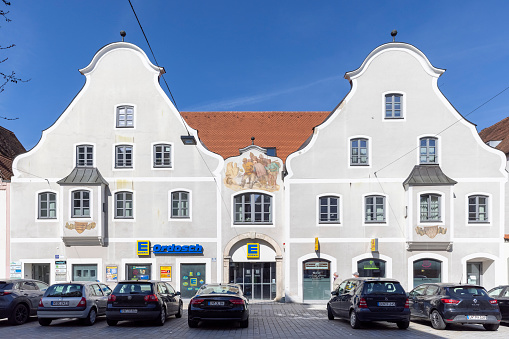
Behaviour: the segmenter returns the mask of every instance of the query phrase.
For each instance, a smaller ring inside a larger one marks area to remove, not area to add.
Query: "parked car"
[[[144,280],[137,281],[125,281],[119,282],[108,299],[106,314],[108,325],[115,326],[120,320],[154,320],[156,324],[162,326],[169,315],[174,315],[178,318],[182,317],[183,311],[183,303],[180,296],[180,292],[176,292],[170,284],[162,281]]]
[[[490,297],[496,299],[500,310],[502,319],[501,320],[502,322],[509,323],[509,285],[499,286],[494,288],[487,292]]]
[[[190,300],[188,308],[188,326],[192,328],[197,327],[200,321],[231,321],[240,322],[240,328],[247,328],[249,324],[249,315],[248,300],[243,294],[241,287],[236,284],[206,284],[201,286],[194,296]]]
[[[440,283],[421,284],[408,293],[412,319],[430,320],[432,327],[438,330],[444,330],[448,324],[454,323],[459,324],[482,324],[486,330],[495,331],[499,328],[499,324],[501,317],[497,300],[489,296],[482,286],[474,285],[467,285]]]
[[[327,304],[328,317],[330,321],[336,317],[349,319],[351,327],[355,329],[360,328],[362,322],[373,321],[385,321],[397,323],[398,328],[405,329],[409,327],[410,317],[410,313],[407,296],[403,288],[397,280],[385,278],[351,278],[340,283],[335,290],[331,292],[331,298]]]
[[[39,324],[42,326],[47,326],[51,324],[52,320],[63,318],[77,318],[81,319],[83,324],[88,325],[93,325],[96,321],[97,316],[105,315],[107,299],[112,290],[107,285],[96,282],[72,282],[68,283],[57,283],[50,286],[46,291],[40,301],[37,313]]]
[[[0,280],[0,318],[8,318],[8,322],[13,325],[20,325],[26,322],[30,316],[35,316],[37,312],[37,306],[41,298],[49,285],[41,281],[29,279],[16,279],[14,280]]]

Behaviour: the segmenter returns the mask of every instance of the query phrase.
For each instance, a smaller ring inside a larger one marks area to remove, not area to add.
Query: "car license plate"
[[[137,313],[137,309],[122,309],[121,308],[120,313]]]
[[[211,306],[224,306],[224,301],[210,301],[209,304]]]
[[[378,306],[387,307],[392,307],[396,306],[395,303],[396,302],[378,302]]]
[[[487,316],[467,316],[467,320],[486,320],[487,318]]]
[[[51,304],[53,306],[69,306],[69,301],[52,301]]]

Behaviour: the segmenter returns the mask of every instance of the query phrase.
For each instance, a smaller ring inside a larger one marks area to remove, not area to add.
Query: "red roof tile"
[[[486,143],[490,141],[501,141],[495,148],[500,150],[507,154],[509,153],[509,138],[505,138],[509,135],[509,116],[495,124],[482,130],[479,134],[482,140]]]
[[[250,112],[181,112],[182,116],[191,127],[198,130],[199,138],[209,150],[226,158],[240,155],[239,150],[251,144],[251,137],[255,137],[254,144],[263,148],[276,147],[276,155],[285,161],[288,155],[294,152],[311,136],[313,127],[322,123],[331,112],[321,111],[301,112],[293,111],[283,112],[279,111],[273,112],[260,112],[252,111]]]

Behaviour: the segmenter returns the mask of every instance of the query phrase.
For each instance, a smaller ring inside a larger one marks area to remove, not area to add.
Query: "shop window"
[[[357,266],[357,271],[360,277],[385,277],[386,271],[386,261],[379,259],[372,258],[370,259],[366,259],[358,261]]]
[[[421,284],[426,283],[441,283],[441,276],[442,262],[437,260],[431,259],[423,259],[421,260],[414,261],[413,266],[413,286],[415,287]]]
[[[127,264],[126,267],[127,276],[127,280],[150,280],[151,276],[151,264]]]
[[[331,281],[330,270],[330,261],[323,259],[311,259],[303,262],[303,296],[304,300],[328,300],[330,297],[330,285]]]

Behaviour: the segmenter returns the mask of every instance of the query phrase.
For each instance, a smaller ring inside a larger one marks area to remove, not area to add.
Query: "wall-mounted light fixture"
[[[196,145],[197,143],[195,137],[191,135],[184,135],[180,137],[184,145]]]

